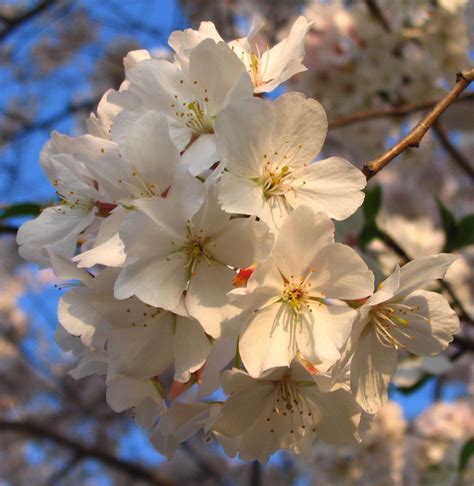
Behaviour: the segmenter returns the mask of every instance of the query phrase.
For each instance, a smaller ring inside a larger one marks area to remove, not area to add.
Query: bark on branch
[[[469,85],[474,79],[474,68],[462,72],[457,75],[456,83],[450,92],[439,102],[434,107],[410,132],[409,134],[385,153],[379,157],[365,164],[362,169],[368,181],[379,172],[401,153],[410,147],[418,147],[422,139],[426,133],[439,117],[459,96]]]
[[[408,115],[433,108],[439,101],[439,99],[434,100],[432,99],[421,102],[413,103],[408,103],[396,106],[356,112],[345,116],[341,116],[329,121],[329,130],[332,130],[349,126],[361,122],[390,117],[395,117]],[[455,103],[466,101],[474,101],[474,92],[467,93],[464,93],[452,102]]]
[[[69,450],[77,457],[84,459],[90,459],[98,461],[107,466],[124,473],[132,478],[147,481],[152,485],[157,486],[170,486],[171,483],[159,477],[156,473],[145,468],[139,464],[119,458],[100,448],[83,444],[49,428],[33,422],[27,421],[11,421],[0,418],[0,432],[11,432],[23,435],[33,439],[46,440],[54,443],[59,446]]]

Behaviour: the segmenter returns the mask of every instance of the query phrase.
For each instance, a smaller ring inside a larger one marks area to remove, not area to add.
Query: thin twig
[[[403,116],[433,108],[440,100],[438,98],[427,100],[422,102],[410,103],[370,110],[361,111],[348,115],[341,116],[329,121],[329,130],[332,130],[349,126],[361,122],[374,120],[383,118]],[[470,92],[468,93],[464,93],[454,100],[452,104],[467,101],[474,101],[474,92]]]
[[[392,30],[388,21],[381,9],[375,0],[364,0],[370,13],[386,32],[388,33]]]
[[[11,421],[4,419],[0,419],[0,432],[14,432],[35,439],[52,441],[57,445],[69,450],[77,456],[86,459],[93,459],[124,473],[136,480],[144,480],[155,486],[169,486],[171,483],[159,477],[156,473],[145,468],[140,464],[116,457],[116,456],[100,448],[86,445],[51,429],[34,422],[26,421]]]
[[[422,139],[426,133],[439,117],[468,86],[474,79],[474,67],[457,75],[456,83],[450,92],[438,103],[435,106],[429,114],[424,118],[411,130],[409,134],[381,156],[365,164],[362,169],[368,181],[390,163],[395,158],[404,151],[410,147],[418,147]]]
[[[439,141],[441,145],[444,149],[451,157],[451,158],[462,171],[474,182],[474,169],[469,160],[450,140],[448,135],[446,131],[442,125],[437,120],[433,125],[433,130]]]

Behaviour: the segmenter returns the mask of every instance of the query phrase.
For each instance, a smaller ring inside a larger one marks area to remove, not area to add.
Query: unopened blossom
[[[258,34],[263,26],[262,22],[255,20],[252,25],[250,31],[246,37],[230,41],[228,45],[245,67],[251,78],[254,86],[254,93],[270,92],[294,75],[307,69],[302,63],[304,55],[304,37],[313,24],[301,15],[293,24],[287,36],[273,47],[260,48]],[[212,22],[201,22],[199,30],[187,29],[183,31],[176,31],[170,36],[169,45],[175,50],[177,61],[183,64],[188,62],[189,51],[205,39],[211,39],[216,42],[223,41]]]
[[[239,343],[239,351],[244,365],[251,376],[258,377],[262,372],[277,366],[289,366],[298,351],[304,358],[313,363],[323,360],[337,360],[340,355],[340,350],[348,338],[357,312],[340,299],[356,299],[370,296],[373,290],[373,275],[360,257],[350,247],[334,243],[334,225],[324,213],[314,213],[308,206],[302,206],[295,210],[284,220],[270,258],[259,266],[250,278],[246,289],[237,289],[232,292],[233,303],[245,310],[239,318],[243,326]]]
[[[193,48],[189,55],[189,65],[183,68],[164,59],[146,59],[125,72],[129,83],[126,89],[109,96],[109,100],[124,108],[117,117],[111,134],[118,140],[127,135],[130,124],[145,112],[151,110],[165,114],[169,120],[171,138],[181,152],[186,149],[183,160],[193,174],[198,174],[219,160],[216,148],[214,134],[214,124],[217,114],[227,105],[252,95],[252,84],[244,66],[234,55],[231,49],[223,41],[218,44],[208,38]]]
[[[256,215],[273,228],[278,228],[283,218],[293,209],[303,204],[310,206],[315,211],[323,211],[333,219],[344,219],[353,214],[365,198],[362,191],[366,184],[365,175],[347,161],[337,156],[312,163],[320,151],[327,133],[327,118],[323,107],[315,100],[305,98],[301,93],[286,93],[271,104],[256,98],[250,98],[228,107],[217,117],[216,126],[219,151],[225,164],[226,171],[222,176],[219,199],[224,210],[233,213]]]
[[[396,369],[398,361],[398,349],[405,349],[412,354],[421,355],[434,355],[446,348],[459,327],[459,319],[444,297],[437,293],[420,289],[436,279],[442,278],[455,259],[453,255],[441,254],[434,256],[418,258],[395,270],[379,287],[377,291],[359,310],[359,321],[356,325],[348,352],[352,353],[351,374],[352,388],[358,402],[368,413],[375,413],[387,400],[387,392],[388,384]]]
[[[349,392],[341,390],[329,393],[321,393],[309,374],[298,362],[294,362],[291,367],[277,368],[256,379],[241,370],[235,368],[224,372],[222,380],[224,392],[230,396],[224,403],[213,428],[227,455],[233,457],[237,455],[244,460],[258,460],[266,463],[270,456],[279,449],[291,448],[295,452],[308,456],[316,438],[320,438],[326,442],[341,443],[354,441],[358,436],[357,428],[360,420],[360,410]]]
[[[115,285],[115,296],[121,300],[134,295],[147,304],[173,310],[184,300],[187,309],[192,316],[199,320],[207,333],[214,337],[220,335],[220,321],[226,317],[225,310],[227,303],[226,293],[232,289],[232,282],[235,275],[233,268],[243,268],[267,256],[272,242],[267,226],[250,218],[234,218],[220,209],[217,203],[217,188],[213,185],[203,185],[196,181],[197,186],[194,192],[183,193],[165,199],[153,198],[135,201],[137,211],[129,215],[121,228],[120,235],[124,242],[128,260]]]

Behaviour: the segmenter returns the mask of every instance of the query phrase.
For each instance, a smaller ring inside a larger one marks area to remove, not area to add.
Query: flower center
[[[381,305],[377,306],[370,312],[375,326],[376,333],[380,343],[385,346],[397,349],[406,347],[400,341],[399,337],[403,336],[408,339],[413,340],[415,336],[406,331],[410,324],[410,318],[416,318],[429,322],[427,318],[415,312],[419,310],[419,307],[412,307],[402,304],[391,303],[388,305]],[[396,334],[401,335],[397,338]]]
[[[271,413],[266,419],[271,433],[274,433],[277,427],[282,431],[281,421],[287,422],[289,426],[282,429],[288,430],[291,436],[304,434],[306,429],[311,432],[315,432],[317,423],[319,419],[319,413],[310,403],[303,392],[301,386],[315,386],[314,382],[305,383],[300,386],[299,383],[283,377],[282,381],[274,382],[275,389]],[[280,427],[277,426],[280,422]]]
[[[275,196],[280,196],[284,194],[288,189],[285,185],[285,179],[290,175],[290,171],[288,166],[283,166],[280,170],[274,171],[268,171],[258,179],[258,183],[262,186],[265,198],[268,199]]]

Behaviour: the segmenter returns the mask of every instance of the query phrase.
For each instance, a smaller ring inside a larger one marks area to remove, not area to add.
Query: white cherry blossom
[[[197,196],[190,195],[190,204],[184,205],[172,197],[164,199],[153,198],[136,201],[137,211],[126,218],[120,232],[128,260],[115,285],[115,296],[121,300],[134,295],[147,304],[173,310],[184,300],[187,309],[191,315],[200,321],[207,333],[214,337],[220,335],[220,321],[227,316],[227,300],[226,293],[232,289],[232,281],[235,276],[234,268],[246,267],[256,261],[261,260],[268,254],[272,240],[265,225],[250,218],[234,218],[222,211],[217,203],[217,188],[213,185],[203,185],[197,182]],[[200,203],[199,189],[205,192],[205,198],[200,208],[196,201]]]
[[[356,299],[370,296],[373,290],[373,275],[360,257],[350,247],[334,243],[334,225],[324,213],[314,213],[309,207],[301,206],[290,214],[283,223],[270,258],[258,267],[250,279],[246,289],[237,289],[230,294],[234,297],[233,303],[245,310],[238,318],[244,323],[239,344],[239,350],[243,363],[251,376],[258,377],[262,372],[277,366],[289,366],[298,351],[306,359],[314,363],[323,360],[338,360],[340,351],[350,334],[356,311],[340,299]]]
[[[279,449],[291,448],[295,452],[308,456],[316,438],[320,438],[327,442],[341,443],[354,441],[358,436],[357,428],[360,420],[360,411],[350,393],[344,390],[328,393],[321,393],[312,378],[296,360],[289,368],[277,368],[257,379],[238,369],[226,370],[223,375],[223,387],[226,394],[231,395],[224,403],[213,427],[218,440],[223,446],[226,453],[232,457],[237,455],[244,460],[258,460],[266,463],[270,456]]]
[[[254,20],[247,36],[242,38],[231,41],[228,44],[238,58],[244,65],[252,80],[255,93],[270,92],[296,74],[307,69],[302,63],[304,55],[304,37],[313,24],[301,15],[294,23],[287,37],[271,48],[261,49],[257,37],[259,30],[264,26],[260,20]],[[169,39],[169,45],[176,51],[176,61],[185,66],[189,61],[190,50],[207,38],[217,42],[223,41],[212,22],[201,22],[199,30],[188,29],[174,32]]]
[[[436,279],[442,278],[455,259],[453,255],[441,254],[434,256],[418,258],[395,270],[380,286],[378,290],[359,310],[359,321],[356,326],[349,350],[352,355],[351,372],[352,388],[358,402],[368,413],[375,413],[387,400],[387,390],[389,382],[395,372],[398,361],[397,350],[401,348],[417,355],[433,355],[439,353],[448,346],[459,326],[459,319],[444,297],[437,293],[420,289]]]
[[[215,117],[227,105],[252,95],[252,84],[244,66],[235,57],[230,48],[223,41],[217,44],[211,40],[204,40],[192,50],[189,56],[189,64],[184,69],[164,59],[150,59],[142,61],[126,72],[129,85],[124,91],[116,92],[109,96],[109,100],[124,108],[118,116],[112,129],[112,135],[118,141],[128,133],[130,124],[146,111],[153,110],[164,114],[169,118],[170,136],[180,151],[186,149],[183,160],[193,174],[197,174],[210,167],[219,160],[215,145],[214,130]]]
[[[293,209],[303,204],[309,205],[316,211],[323,211],[331,218],[344,219],[353,214],[365,198],[362,191],[366,184],[364,174],[342,158],[334,157],[312,163],[320,151],[327,133],[327,118],[324,110],[319,103],[298,93],[286,93],[271,104],[256,98],[247,99],[228,107],[217,117],[216,128],[219,152],[224,160],[226,171],[222,176],[219,199],[224,210],[233,213],[256,215],[273,228],[278,228],[283,218]]]

